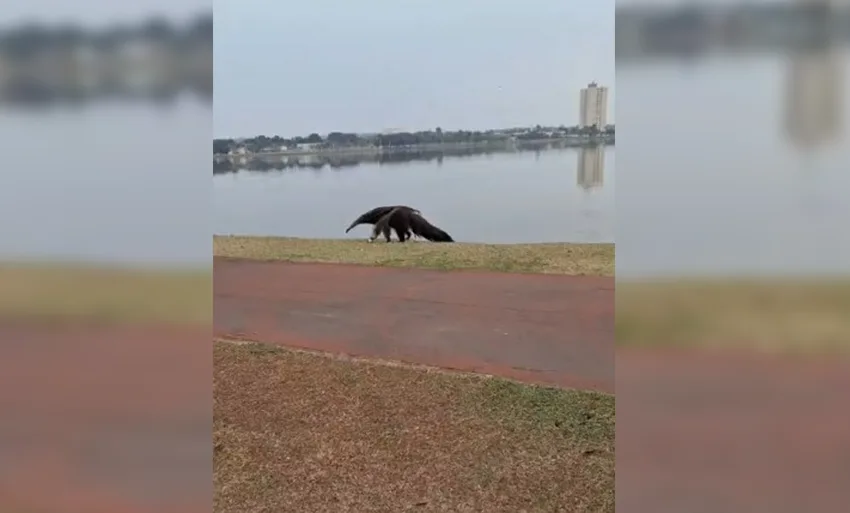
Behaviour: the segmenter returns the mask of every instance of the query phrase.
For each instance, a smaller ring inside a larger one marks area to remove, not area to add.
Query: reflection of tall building
[[[785,121],[786,133],[793,143],[802,147],[810,147],[834,138],[840,134],[843,108],[843,80],[840,60],[830,41],[825,41],[822,49],[812,50],[792,57],[786,97]],[[798,0],[798,3],[832,5],[831,0]]]
[[[578,155],[577,174],[577,184],[587,190],[600,187],[604,184],[605,148],[604,144],[594,146],[580,148]]]
[[[582,89],[580,93],[580,110],[579,114],[580,118],[579,123],[580,127],[596,125],[600,129],[604,128],[607,123],[608,88],[598,86],[595,82],[591,82],[587,87]]]

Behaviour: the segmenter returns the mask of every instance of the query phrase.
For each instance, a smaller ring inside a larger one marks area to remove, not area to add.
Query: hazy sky
[[[434,129],[478,129],[534,125],[577,124],[580,88],[594,80],[610,87],[609,120],[614,121],[614,0],[538,0],[528,3],[504,0],[468,0],[461,2],[442,0],[387,0],[283,2],[252,0],[218,0],[215,4],[215,92],[214,133],[216,137],[267,135],[293,136],[312,132]]]

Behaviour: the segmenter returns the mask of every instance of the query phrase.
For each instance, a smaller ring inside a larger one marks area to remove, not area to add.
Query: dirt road
[[[529,382],[614,392],[614,278],[467,272],[449,272],[365,266],[271,262],[215,258],[214,335],[224,338],[247,339],[299,348],[333,352],[498,375]]]

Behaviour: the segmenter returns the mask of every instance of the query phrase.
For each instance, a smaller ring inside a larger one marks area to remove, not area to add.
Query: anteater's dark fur
[[[392,228],[398,234],[409,234],[410,232],[427,240],[434,242],[454,242],[451,236],[446,232],[430,223],[416,211],[412,209],[399,207],[392,209],[381,218],[375,225],[372,236],[369,240],[375,240],[382,232],[387,242],[390,242],[390,234]],[[405,238],[399,235],[400,242],[404,242]]]
[[[413,212],[422,215],[419,211],[410,207],[402,205],[397,205],[393,206],[380,206],[368,211],[357,218],[345,231],[347,233],[355,227],[362,224],[370,224],[375,225],[386,215],[395,209],[402,211]],[[406,239],[411,237],[411,233],[409,229],[401,232],[396,229],[396,233],[400,241],[404,241]],[[395,225],[390,227],[395,229]]]

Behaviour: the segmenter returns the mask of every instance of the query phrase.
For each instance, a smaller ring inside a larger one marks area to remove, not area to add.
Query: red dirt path
[[[467,272],[446,272],[347,265],[270,262],[214,258],[214,315],[215,335],[224,338],[240,338],[294,347],[492,374],[530,382],[614,392],[614,278]]]
[[[707,512],[790,513],[812,511],[846,511],[850,500],[850,417],[847,394],[850,389],[850,359],[833,355],[790,356],[749,354],[743,351],[701,351],[693,349],[617,348],[617,473],[616,480],[617,510],[641,513],[700,513]]]
[[[208,513],[212,507],[211,425],[212,421],[212,357],[209,345],[209,326],[94,325],[78,319],[70,323],[52,323],[0,318],[0,511],[20,511],[70,513]]]

